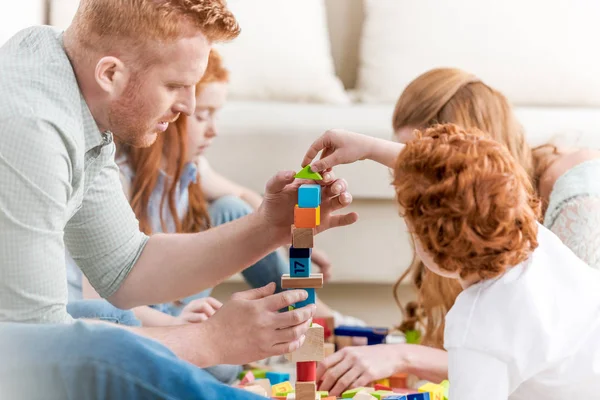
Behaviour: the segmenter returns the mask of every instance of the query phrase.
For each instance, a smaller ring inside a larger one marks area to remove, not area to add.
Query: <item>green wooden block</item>
[[[319,173],[315,172],[312,171],[310,165],[307,165],[295,175],[295,178],[302,179],[318,180],[322,180],[323,179],[321,175]]]
[[[327,391],[317,391],[317,394],[320,394],[322,398],[323,397],[327,397],[329,396],[329,392]]]
[[[410,330],[412,331],[408,331],[405,333],[406,341],[408,344],[420,344],[421,332],[417,330]]]
[[[288,305],[288,311],[292,311],[295,310],[295,307],[290,305],[289,307]]]
[[[361,391],[368,388],[365,387],[361,387],[357,388],[345,391],[342,395],[342,398],[354,398],[355,395],[360,391]]]
[[[266,372],[268,371],[261,369],[253,369],[251,370],[254,375],[256,379],[266,379]]]
[[[450,384],[448,380],[445,380],[440,383],[440,386],[444,387],[445,391],[444,392],[444,400],[448,400],[449,394],[449,390]]]

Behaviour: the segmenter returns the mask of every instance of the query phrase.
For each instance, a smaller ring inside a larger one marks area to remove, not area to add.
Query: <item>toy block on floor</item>
[[[395,388],[405,388],[408,386],[407,382],[408,378],[408,375],[404,373],[397,373],[388,378],[389,379],[390,387]]]
[[[394,395],[394,392],[390,390],[376,390],[370,394],[378,400],[381,400],[389,396]]]
[[[407,400],[406,396],[404,395],[390,395],[392,396],[385,397],[384,400]]]
[[[292,385],[289,381],[285,381],[285,382],[278,383],[276,384],[272,384],[272,395],[275,396],[279,393],[289,393],[293,391],[294,391],[294,387]]]
[[[298,228],[292,225],[292,245],[296,248],[307,248],[309,249],[314,247],[314,238],[315,234],[314,232],[314,228]]]
[[[318,207],[321,203],[321,186],[317,184],[303,184],[298,189],[298,206],[301,208],[314,208]]]
[[[320,206],[313,208],[301,208],[296,204],[294,211],[294,226],[297,228],[316,228],[320,223]]]
[[[407,394],[406,396],[407,400],[430,400],[430,398],[429,393],[415,393],[413,394]]]
[[[240,383],[242,385],[246,385],[255,381],[255,377],[252,371],[248,371],[243,378]]]
[[[302,346],[295,351],[286,355],[286,358],[291,362],[314,361],[323,361],[323,346],[324,342],[323,335],[323,327],[313,323],[306,333],[305,336],[305,340]]]
[[[358,392],[353,398],[353,399],[358,400],[377,400],[377,398],[370,393],[369,393],[365,391],[360,391],[362,392]]]
[[[316,361],[305,361],[303,362],[299,362],[296,364],[297,378],[296,378],[298,382],[316,382]]]
[[[279,384],[284,383],[290,379],[290,373],[274,372],[270,371],[266,373],[265,377],[270,381],[271,385],[275,385]],[[290,386],[291,388],[291,383]]]
[[[427,383],[418,388],[418,391],[422,393],[429,393],[430,397],[431,400],[444,400],[445,393],[446,389],[442,386],[437,384],[431,383]]]
[[[272,388],[271,384],[269,380],[265,378],[261,378],[263,379],[256,379],[253,383],[253,385],[257,385],[263,387],[268,395],[272,394]]]
[[[314,400],[317,395],[316,386],[316,382],[297,382],[295,388],[295,400]]]
[[[316,300],[316,296],[315,289],[313,288],[308,288],[304,290],[306,290],[308,294],[308,296],[306,300],[299,302],[294,305],[296,308],[300,308],[310,304],[315,304]]]
[[[450,385],[448,380],[445,380],[440,383],[440,384],[444,389],[444,400],[448,400],[449,390]]]
[[[325,358],[335,353],[335,344],[333,343],[324,343],[324,347],[323,348],[324,352],[324,356]]]
[[[373,388],[363,387],[359,387],[357,388],[351,389],[346,391],[342,393],[342,398],[353,398],[360,392],[365,392],[369,393],[374,391],[374,389]]]
[[[245,390],[251,392],[264,397],[270,397],[270,395],[262,386],[258,385],[250,385],[242,387]]]
[[[319,273],[317,274],[312,274],[308,277],[291,277],[290,274],[283,274],[281,280],[281,285],[283,289],[294,289],[323,288],[323,274]]]
[[[375,385],[380,385],[386,387],[391,388],[390,383],[390,382],[389,378],[382,378],[384,379],[380,379],[374,382]],[[387,389],[390,390],[392,389]]]
[[[375,383],[374,387],[376,391],[382,391],[380,390],[387,391],[392,391],[392,388],[389,386],[384,385]]]
[[[323,180],[321,179],[323,179],[321,175],[317,172],[313,172],[310,165],[307,165],[295,175],[295,178],[300,179]]]

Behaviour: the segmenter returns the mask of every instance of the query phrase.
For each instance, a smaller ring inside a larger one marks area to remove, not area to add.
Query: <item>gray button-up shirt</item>
[[[62,34],[50,27],[33,27],[20,32],[0,48],[0,321],[37,322],[67,322],[71,320],[66,312],[67,288],[65,246],[91,283],[104,298],[117,290],[135,263],[148,239],[139,229],[138,222],[124,195],[119,178],[119,170],[114,160],[115,146],[110,132],[100,132],[80,92],[73,70],[62,45]]]

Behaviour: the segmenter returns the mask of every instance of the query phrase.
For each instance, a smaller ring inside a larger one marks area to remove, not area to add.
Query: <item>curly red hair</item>
[[[409,141],[397,159],[395,170],[394,184],[402,215],[406,220],[414,236],[442,270],[459,273],[462,278],[475,275],[483,279],[495,278],[510,267],[524,261],[537,246],[537,224],[540,214],[540,203],[527,173],[514,159],[504,145],[487,137],[477,129],[464,130],[453,123],[434,126],[418,134],[415,140]]]

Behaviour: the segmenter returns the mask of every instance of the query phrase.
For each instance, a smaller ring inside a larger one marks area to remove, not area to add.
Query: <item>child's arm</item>
[[[329,130],[315,141],[308,150],[302,162],[303,166],[310,164],[320,151],[324,150],[321,159],[316,161],[312,164],[311,169],[316,172],[325,170],[341,164],[348,164],[356,161],[368,159],[372,160],[393,169],[396,158],[404,146],[403,144],[377,138],[348,131],[335,129],[336,130]]]
[[[217,173],[210,165],[206,159],[200,157],[197,162],[200,169],[200,175],[202,190],[207,201],[213,201],[223,196],[230,195],[238,197],[250,205],[254,210],[258,209],[262,201],[261,195],[250,189],[236,183]]]

